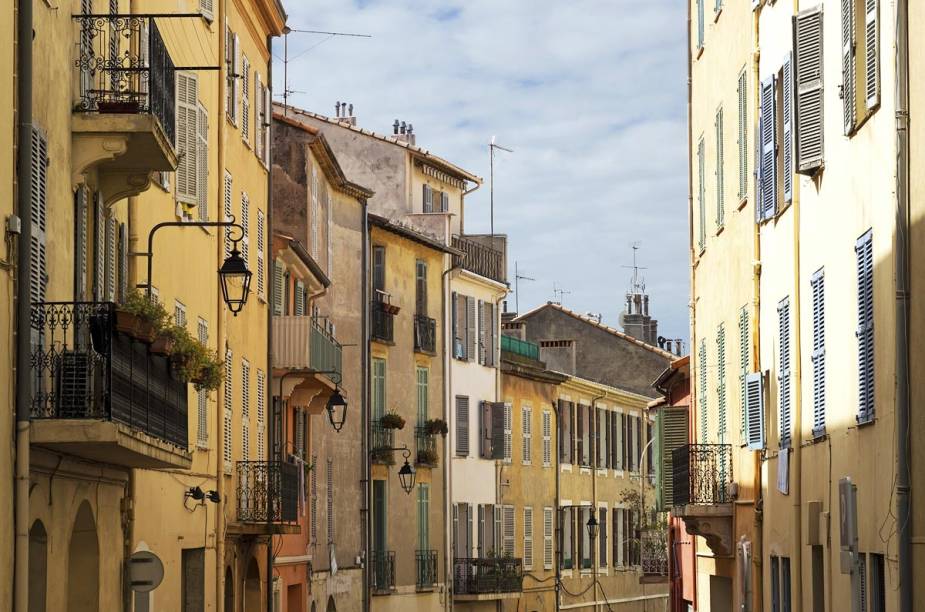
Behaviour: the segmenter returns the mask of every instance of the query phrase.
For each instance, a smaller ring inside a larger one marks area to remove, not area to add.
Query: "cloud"
[[[522,272],[537,281],[520,283],[522,311],[552,298],[553,283],[570,291],[562,301],[578,311],[602,313],[606,322],[616,324],[631,277],[632,243],[638,241],[653,310],[664,336],[688,337],[688,274],[685,7],[674,0],[469,0],[464,3],[433,0],[321,0],[288,1],[290,27],[370,34],[371,39],[294,34],[289,37],[289,78],[293,104],[329,115],[338,99],[353,103],[361,126],[387,134],[395,117],[414,124],[419,144],[483,177],[489,174],[488,142],[492,135],[515,153],[498,153],[495,166],[495,229],[509,235],[510,268],[516,259]],[[467,199],[467,232],[489,231],[489,190],[487,184]],[[277,60],[275,91],[282,91],[282,64]],[[280,59],[283,45],[276,43],[275,54]]]

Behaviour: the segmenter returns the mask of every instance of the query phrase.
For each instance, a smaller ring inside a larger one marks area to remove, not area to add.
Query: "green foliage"
[[[386,429],[403,429],[406,423],[405,419],[400,415],[394,412],[390,412],[380,417],[380,425]]]
[[[148,299],[146,295],[137,290],[132,290],[127,295],[125,300],[120,304],[118,308],[123,311],[134,315],[151,324],[156,332],[160,332],[168,326],[170,315],[160,303],[152,299]]]

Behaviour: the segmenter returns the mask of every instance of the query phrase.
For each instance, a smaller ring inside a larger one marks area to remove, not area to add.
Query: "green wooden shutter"
[[[717,394],[718,424],[717,431],[719,444],[725,444],[727,441],[726,437],[727,433],[726,363],[725,356],[726,355],[725,326],[720,324],[717,331]],[[725,455],[721,453],[721,469],[725,470]]]
[[[740,363],[739,375],[740,391],[740,433],[743,439],[745,438],[746,418],[745,412],[746,400],[746,377],[750,370],[750,330],[748,310],[747,306],[743,306],[740,310],[739,315],[739,331]]]
[[[825,377],[826,373],[825,364],[825,305],[824,270],[820,269],[814,273],[811,279],[812,297],[812,318],[813,334],[812,355],[813,377],[813,426],[812,433],[814,437],[819,437],[825,434],[826,386]]]
[[[428,418],[428,397],[429,369],[419,366],[416,370],[417,409],[417,422],[418,426],[424,426]]]
[[[716,153],[716,168],[715,172],[716,180],[716,226],[721,228],[724,224],[724,181],[723,174],[724,170],[723,127],[723,108],[718,108],[715,119]]]
[[[378,421],[386,412],[386,383],[385,379],[386,373],[386,361],[375,357],[372,361],[372,416],[374,421]]]
[[[778,305],[779,332],[778,369],[779,432],[779,438],[780,448],[785,449],[790,448],[791,442],[791,385],[790,328],[790,307],[789,298],[785,298]]]
[[[856,246],[857,266],[858,321],[857,333],[858,345],[859,406],[857,418],[860,423],[867,422],[873,419],[875,410],[874,395],[874,319],[872,231],[869,230],[858,239]]]
[[[283,303],[285,292],[285,273],[283,263],[279,260],[274,260],[273,269],[273,293],[272,297],[273,309],[273,314],[280,317],[283,313]]]
[[[795,36],[795,64],[797,153],[796,172],[812,174],[822,166],[824,145],[823,62],[823,19],[822,4],[801,12],[794,18]]]
[[[656,458],[656,474],[657,482],[656,489],[658,510],[663,511],[669,511],[674,504],[673,473],[673,451],[689,444],[689,413],[686,408],[680,409],[665,408],[658,411],[656,420],[658,452]]]

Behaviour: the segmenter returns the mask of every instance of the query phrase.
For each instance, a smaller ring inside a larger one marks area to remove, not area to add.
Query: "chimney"
[[[357,119],[354,113],[354,107],[352,103],[337,101],[335,107],[335,117],[339,122],[346,123],[355,126],[357,125]]]
[[[393,138],[401,142],[404,142],[412,146],[416,145],[416,140],[413,126],[410,122],[400,121],[397,118],[393,123]]]

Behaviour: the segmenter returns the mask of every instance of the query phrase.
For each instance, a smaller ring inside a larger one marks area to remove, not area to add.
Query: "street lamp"
[[[594,510],[592,506],[590,513],[590,517],[586,525],[589,536],[592,541],[596,538],[598,532],[599,524],[595,516]]]
[[[231,251],[219,270],[219,274],[224,301],[234,316],[243,309],[248,297],[252,273],[247,267],[247,263],[241,256],[238,246],[239,240],[235,240]]]
[[[340,432],[344,424],[346,415],[347,402],[337,387],[329,399],[326,407],[328,414],[329,420],[336,432]]]
[[[399,474],[400,483],[406,494],[410,494],[414,488],[415,476],[414,470],[411,466],[406,458],[403,465],[400,469],[398,474]]]

